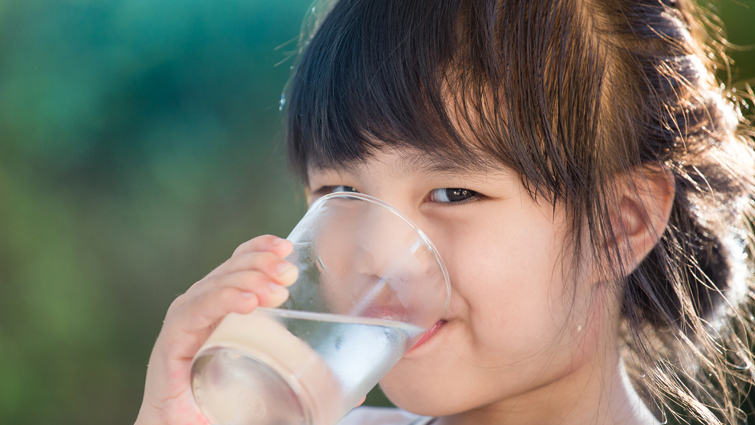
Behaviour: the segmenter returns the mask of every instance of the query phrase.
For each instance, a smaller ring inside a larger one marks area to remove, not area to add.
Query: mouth
[[[440,320],[427,331],[414,345],[409,351],[410,352],[414,350],[418,347],[423,344],[439,331],[447,322],[444,320]]]

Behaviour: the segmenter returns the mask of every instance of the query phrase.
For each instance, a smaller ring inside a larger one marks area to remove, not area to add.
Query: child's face
[[[591,315],[589,311],[602,311],[597,305],[591,305],[594,295],[590,259],[583,259],[580,276],[575,283],[571,267],[573,250],[568,247],[566,215],[560,204],[554,207],[545,201],[535,202],[526,191],[517,175],[504,169],[467,170],[453,169],[454,164],[425,164],[416,152],[390,151],[379,153],[365,163],[344,172],[314,170],[310,172],[310,196],[314,198],[346,186],[386,201],[405,213],[425,231],[437,247],[446,264],[451,278],[452,294],[444,325],[428,340],[407,354],[380,383],[384,391],[398,406],[416,413],[437,416],[457,413],[535,391],[584,369],[598,350],[605,326],[597,326],[598,315]],[[467,189],[480,195],[470,198],[471,192],[443,190]],[[454,204],[448,200],[463,200]]]

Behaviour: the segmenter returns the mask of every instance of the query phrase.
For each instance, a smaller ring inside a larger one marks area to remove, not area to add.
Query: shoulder
[[[432,418],[419,416],[396,408],[390,408],[365,406],[353,409],[343,420],[338,423],[338,425],[426,425]]]

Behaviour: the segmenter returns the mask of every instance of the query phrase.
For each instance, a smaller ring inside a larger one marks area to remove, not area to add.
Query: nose
[[[334,211],[327,237],[322,237],[328,244],[318,247],[319,261],[323,268],[323,284],[327,286],[330,304],[338,307],[338,314],[396,320],[412,323],[422,318],[431,317],[430,327],[444,312],[446,291],[444,275],[434,253],[421,233],[399,213],[394,212],[388,207],[376,205],[370,202],[344,200],[343,204]]]
[[[395,282],[397,278],[408,279],[405,275],[408,271],[405,256],[411,255],[412,249],[416,251],[421,244],[417,233],[397,215],[386,209],[365,201],[344,199],[337,205],[333,204],[327,226],[321,229],[322,235],[318,246],[319,262],[327,273],[331,276],[330,280],[339,280],[342,291],[348,289],[345,293],[358,293],[359,295],[385,293]]]

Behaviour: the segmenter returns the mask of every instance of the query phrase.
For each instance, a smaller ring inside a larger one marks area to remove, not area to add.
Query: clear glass
[[[294,252],[286,258],[299,267],[299,279],[290,289],[290,298],[279,308],[259,308],[249,315],[231,314],[224,319],[196,355],[192,369],[192,384],[195,398],[204,415],[213,425],[333,425],[341,419],[445,313],[450,295],[448,274],[433,244],[413,222],[395,208],[378,199],[358,193],[333,193],[317,200],[287,238],[294,243]]]

